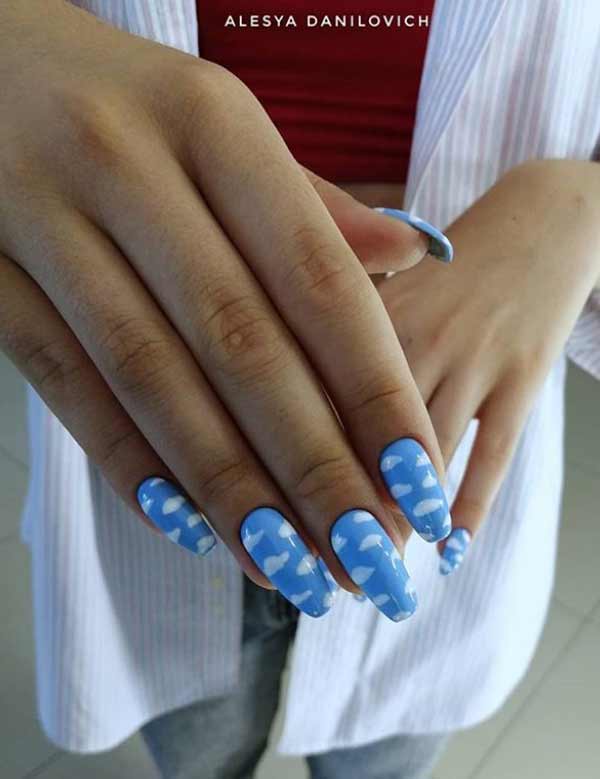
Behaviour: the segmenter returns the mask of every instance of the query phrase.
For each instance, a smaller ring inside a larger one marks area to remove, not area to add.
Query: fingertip
[[[425,245],[425,250],[424,254],[429,254],[435,258],[445,263],[450,263],[453,259],[453,247],[450,241],[446,235],[428,222],[403,210],[383,207],[378,207],[373,210],[384,215],[400,221],[409,226],[419,233]]]
[[[448,576],[462,566],[465,556],[472,541],[472,534],[467,528],[461,527],[455,527],[445,540],[441,552],[439,571],[441,575]]]

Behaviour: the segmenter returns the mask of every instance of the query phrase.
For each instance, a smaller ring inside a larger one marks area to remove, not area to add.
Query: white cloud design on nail
[[[166,534],[168,538],[172,541],[178,544],[181,532],[181,531],[180,527],[175,529]]]
[[[347,538],[342,536],[339,534],[335,534],[332,539],[332,546],[335,552],[338,553],[345,546],[347,542]]]
[[[366,582],[370,578],[373,573],[375,569],[374,567],[362,566],[357,566],[350,571],[350,576],[354,583],[360,586]]]
[[[154,487],[165,482],[166,481],[162,478],[158,477],[157,478],[153,478],[150,482],[149,487]]]
[[[163,515],[167,515],[175,512],[181,508],[186,501],[185,497],[181,495],[177,495],[166,499],[163,504],[162,509]]]
[[[374,519],[373,515],[366,511],[355,511],[352,516],[354,523],[363,523],[375,520]]]
[[[322,602],[324,608],[330,608],[333,604],[335,597],[334,593],[330,592],[328,592],[324,594]]]
[[[407,579],[406,583],[405,584],[405,594],[410,597],[414,599],[416,595],[416,589],[411,579]]]
[[[261,540],[264,534],[264,530],[260,530],[253,534],[247,531],[243,538],[243,544],[245,548],[248,552],[251,552]]]
[[[192,513],[187,518],[187,527],[191,528],[195,527],[203,521],[203,519],[199,513]]]
[[[454,567],[447,559],[443,558],[442,558],[440,562],[440,569],[442,573],[446,574],[451,573]]]
[[[446,542],[446,547],[450,549],[459,551],[459,552],[463,551],[463,544],[458,537],[450,537]]]
[[[437,481],[430,471],[428,471],[425,477],[422,482],[422,488],[432,488],[437,485]]]
[[[429,457],[426,453],[421,453],[417,456],[416,461],[416,466],[423,466],[430,465],[431,461]]]
[[[298,594],[294,594],[289,597],[289,599],[294,605],[298,606],[309,598],[312,594],[312,590],[308,589]]]
[[[263,569],[266,576],[272,576],[282,569],[286,564],[290,556],[289,552],[285,551],[279,555],[274,555],[266,557],[263,564]]]
[[[316,567],[317,563],[315,557],[311,554],[307,554],[302,558],[297,567],[296,570],[297,575],[302,576],[307,575],[313,571]]]
[[[374,605],[378,607],[383,605],[389,601],[390,600],[390,596],[386,594],[381,594],[372,598],[372,603],[373,601]]]
[[[412,612],[408,611],[403,611],[401,610],[394,614],[391,618],[394,622],[398,622],[407,619],[412,616]]]
[[[412,513],[414,517],[421,517],[436,511],[444,505],[444,501],[437,498],[429,498],[431,499],[426,499],[419,502],[414,506]]]
[[[294,528],[287,520],[283,520],[278,530],[278,535],[282,538],[288,538],[295,534],[296,532]]]
[[[411,493],[413,489],[411,484],[398,483],[391,486],[390,491],[393,497],[396,498],[402,497]]]
[[[398,455],[388,455],[383,458],[380,465],[381,471],[386,472],[394,468],[399,463],[403,462],[403,458]]]
[[[141,507],[143,511],[147,514],[149,511],[154,502],[154,498],[147,498],[142,502]]]
[[[358,547],[359,551],[364,551],[371,548],[375,546],[382,546],[382,542],[383,540],[381,534],[369,534],[363,539]]]
[[[196,546],[198,554],[202,555],[209,551],[215,544],[215,540],[213,536],[208,535],[199,539]]]

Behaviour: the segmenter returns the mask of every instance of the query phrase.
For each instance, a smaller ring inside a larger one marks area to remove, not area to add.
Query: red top
[[[198,2],[200,56],[222,65],[237,75],[259,99],[299,162],[325,178],[334,181],[406,182],[406,178],[420,81],[427,41],[428,28],[418,17],[431,17],[433,0],[412,0],[408,3],[395,0],[373,0],[366,11],[357,11],[353,2],[340,0],[332,11],[314,10],[320,4],[297,0],[285,3],[285,9],[271,10],[268,5],[240,0],[214,0],[210,3]],[[333,22],[335,15],[345,18],[347,27],[325,26],[327,17]],[[283,18],[282,25],[292,16],[296,26],[276,26],[275,15]],[[261,26],[250,27],[252,14]],[[264,26],[264,19],[269,14],[272,26]],[[317,26],[309,26],[310,18],[319,20]],[[373,18],[381,21],[380,26],[371,26]]]

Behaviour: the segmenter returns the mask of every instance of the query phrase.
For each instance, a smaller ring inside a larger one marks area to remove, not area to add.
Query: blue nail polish
[[[319,557],[317,562],[320,569],[329,587],[330,591],[335,595],[340,588],[338,584],[325,563],[323,558]]]
[[[332,548],[352,580],[383,614],[394,621],[400,621],[412,616],[417,606],[416,593],[403,562],[397,549],[382,526],[372,513],[362,510],[352,510],[346,512],[337,519],[332,528],[330,534]]]
[[[439,482],[436,471],[423,447],[416,440],[405,438],[396,441],[387,446],[381,454],[379,466],[381,473],[390,493],[411,525],[426,541],[437,542],[447,537],[451,530],[451,519],[445,494]]]
[[[277,588],[281,594],[302,611],[312,617],[322,616],[330,609],[334,596],[315,558],[310,552],[292,525],[277,510],[267,507],[260,507],[250,512],[244,520],[240,529],[241,540],[246,550],[263,573]]]
[[[195,554],[202,556],[208,553],[216,544],[216,539],[208,524],[204,515],[196,509],[175,485],[160,477],[151,477],[142,482],[137,491],[137,499],[144,513],[173,542]]]
[[[429,240],[429,244],[428,253],[440,260],[446,263],[450,263],[453,258],[453,248],[451,243],[447,237],[441,231],[434,227],[429,223],[403,210],[381,207],[373,209],[380,213],[400,220],[427,236]]]
[[[471,542],[471,534],[466,528],[454,528],[446,541],[440,562],[440,574],[447,575],[451,573],[461,566],[466,552]]]

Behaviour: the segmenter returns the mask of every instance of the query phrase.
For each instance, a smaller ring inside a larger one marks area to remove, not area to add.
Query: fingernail
[[[367,596],[363,594],[358,594],[354,593],[353,596],[354,600],[361,603],[365,602],[367,600]]]
[[[203,514],[184,496],[179,488],[170,482],[160,477],[152,477],[143,481],[137,489],[137,498],[140,506],[147,517],[173,542],[193,553],[202,556],[208,553],[216,544],[216,539]]]
[[[442,554],[440,562],[440,573],[443,575],[448,575],[460,567],[464,559],[464,556],[471,542],[471,534],[466,528],[454,528],[447,539]]]
[[[340,589],[338,584],[331,573],[324,561],[323,558],[319,557],[317,562],[320,569],[329,587],[330,591],[334,594]]]
[[[375,210],[383,214],[400,220],[427,236],[429,243],[428,253],[447,264],[453,260],[453,248],[449,239],[439,230],[429,223],[405,211],[397,209],[381,207],[376,207]]]
[[[263,573],[277,588],[281,594],[300,610],[310,616],[317,617],[324,615],[332,605],[333,595],[316,559],[310,552],[294,528],[279,511],[268,507],[260,507],[250,512],[243,521],[240,530],[241,541],[246,550]]]
[[[412,616],[417,606],[416,593],[398,550],[374,515],[364,510],[350,510],[341,515],[333,525],[330,535],[332,548],[352,580],[383,614],[394,621],[400,621]]]
[[[417,441],[410,438],[404,438],[391,443],[382,452],[379,465],[382,476],[390,493],[408,521],[421,537],[430,542],[437,542],[447,537],[451,530],[451,519],[445,494],[429,457],[421,445]]]

